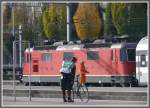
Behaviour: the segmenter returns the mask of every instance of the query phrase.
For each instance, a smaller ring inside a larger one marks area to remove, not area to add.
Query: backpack
[[[74,64],[72,61],[63,61],[62,66],[60,70],[60,72],[69,74],[70,72],[71,74],[71,69],[73,68]]]

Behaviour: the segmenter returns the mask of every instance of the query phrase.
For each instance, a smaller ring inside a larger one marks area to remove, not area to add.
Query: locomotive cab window
[[[135,49],[127,49],[127,55],[128,61],[135,61]]]
[[[146,61],[146,56],[145,55],[141,55],[140,57],[141,61],[140,60],[141,67],[146,67],[147,66]]]
[[[99,58],[98,52],[94,51],[88,51],[87,54],[87,59],[90,60],[98,60]]]
[[[72,52],[64,52],[64,56],[63,59],[68,61],[72,60],[72,59],[74,55]]]
[[[51,54],[47,53],[43,53],[42,56],[42,61],[47,62],[49,62],[51,59]]]
[[[125,48],[122,48],[120,51],[120,60],[121,62],[125,62],[127,58],[127,56]]]

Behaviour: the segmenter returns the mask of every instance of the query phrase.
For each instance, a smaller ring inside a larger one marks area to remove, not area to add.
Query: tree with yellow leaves
[[[128,7],[127,9],[128,4],[126,3],[112,3],[111,6],[112,20],[114,24],[115,28],[116,27],[118,34],[122,34],[126,33],[127,26],[128,22]]]
[[[76,30],[78,36],[81,40],[90,39],[95,39],[99,37],[100,32],[102,32],[102,26],[103,28],[102,24],[103,25],[102,19],[99,13],[99,11],[96,5],[97,4],[84,3],[80,3],[82,4],[79,4],[76,12],[73,18]]]

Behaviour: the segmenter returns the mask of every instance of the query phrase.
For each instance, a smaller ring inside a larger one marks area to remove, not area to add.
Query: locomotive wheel
[[[125,86],[123,87],[130,87],[130,85],[131,84],[127,83],[122,84]]]
[[[29,86],[29,82],[27,82],[26,81],[25,86]]]
[[[116,87],[122,87],[122,84],[120,83],[116,83]]]
[[[111,83],[111,87],[117,87],[117,83]]]
[[[39,82],[35,82],[34,85],[36,86],[40,86],[40,83]]]
[[[138,80],[133,80],[131,84],[132,87],[138,87],[139,85],[138,84]]]
[[[49,84],[46,82],[41,82],[40,85],[43,86],[47,86]]]

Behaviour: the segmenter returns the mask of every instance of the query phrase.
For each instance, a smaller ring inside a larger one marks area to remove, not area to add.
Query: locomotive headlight
[[[101,84],[102,82],[100,79],[98,83]]]
[[[136,77],[135,73],[134,75],[133,73],[133,77]]]

